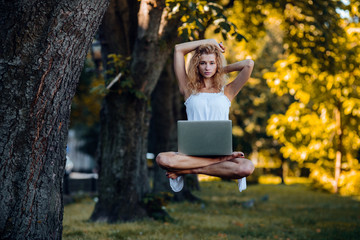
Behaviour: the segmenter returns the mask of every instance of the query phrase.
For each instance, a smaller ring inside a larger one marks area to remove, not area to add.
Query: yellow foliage
[[[360,196],[360,171],[354,170],[352,170],[348,172],[343,172],[341,176],[340,175],[339,184],[340,189],[339,191],[341,195],[347,195],[345,196],[354,195]]]
[[[277,176],[271,175],[263,175],[259,177],[258,182],[261,184],[280,184],[281,182],[281,178]]]
[[[314,181],[315,185],[319,185],[322,188],[330,192],[334,191],[333,190],[333,186],[334,180],[330,173],[326,171],[322,168],[318,167],[319,168],[313,168],[311,172],[309,177]]]
[[[232,133],[234,136],[241,137],[244,135],[244,132],[241,127],[237,126],[233,126],[232,131]]]

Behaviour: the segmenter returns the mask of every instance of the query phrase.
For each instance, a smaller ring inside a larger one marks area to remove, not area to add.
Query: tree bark
[[[107,63],[106,62],[108,54],[120,54],[126,56],[130,56],[132,52],[136,40],[137,28],[138,24],[137,19],[137,14],[139,10],[139,1],[127,0],[112,0],[105,14],[102,22],[99,29],[99,36],[101,43],[101,47],[103,59],[103,64],[106,68]]]
[[[106,0],[97,1],[81,0],[77,1],[64,0],[60,1],[2,1],[0,8],[0,72],[1,80],[0,89],[1,93],[0,112],[0,150],[1,154],[0,177],[0,233],[1,239],[61,239],[62,233],[63,203],[62,197],[63,189],[63,180],[66,158],[66,144],[71,103],[85,58],[93,37],[100,23],[108,4]]]
[[[99,39],[107,50],[101,52],[108,54],[110,50],[126,56],[129,51],[131,58],[129,78],[134,80],[134,86],[130,89],[121,89],[120,84],[116,84],[105,98],[101,115],[101,134],[98,160],[100,168],[99,180],[100,184],[99,195],[99,200],[92,215],[90,220],[111,222],[120,221],[129,221],[141,218],[147,214],[145,207],[142,203],[142,197],[150,191],[148,177],[146,155],[150,104],[149,99],[161,73],[175,42],[179,22],[174,18],[170,20],[166,18],[165,0],[142,0],[139,6],[134,5],[131,1],[119,0],[113,0],[114,7],[123,4],[128,4],[128,12],[138,8],[137,14],[130,14],[126,11],[109,11],[104,18],[110,20],[103,24],[101,29],[103,39]],[[111,25],[126,26],[125,22],[134,22],[136,16],[137,26],[136,39],[133,35],[134,29],[123,28],[115,33],[123,33],[126,37],[119,41],[114,41],[106,33],[111,31],[105,29]],[[116,12],[122,16],[113,17]]]
[[[142,208],[141,200],[142,196],[149,191],[149,185],[147,173],[147,167],[145,159],[147,151],[145,147],[147,137],[148,113],[147,101],[142,99],[138,99],[126,94],[120,95],[115,92],[107,95],[104,101],[101,113],[100,151],[99,158],[100,167],[99,190],[99,200],[91,217],[92,220],[104,222],[115,222],[120,220],[124,221],[138,219],[146,216],[146,210]]]

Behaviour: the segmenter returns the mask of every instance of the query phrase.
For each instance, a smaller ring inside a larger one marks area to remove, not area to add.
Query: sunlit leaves
[[[227,17],[224,14],[224,8],[219,4],[215,1],[207,0],[208,1],[200,0],[193,1],[185,0],[181,1],[171,0],[166,1],[170,14],[167,16],[170,18],[176,14],[180,14],[182,16],[181,19],[182,24],[178,30],[179,35],[185,40],[192,40],[199,39],[202,32],[204,32],[207,27],[211,25],[215,26],[214,32],[221,34],[224,39],[226,39],[230,36],[234,37],[237,41],[246,40],[244,36],[239,33],[236,25],[229,21]]]
[[[328,151],[331,145],[331,136],[334,129],[334,122],[330,119],[326,113],[326,109],[320,116],[306,107],[305,104],[294,102],[289,108],[286,114],[273,115],[268,122],[267,132],[284,145],[281,149],[281,151],[286,158],[303,163],[306,161],[315,161],[322,158],[330,159],[334,159],[335,155],[333,151]]]
[[[336,152],[342,152],[342,169],[358,167],[355,162],[360,144],[359,130],[360,120],[360,94],[359,89],[360,79],[359,70],[360,42],[358,30],[360,26],[358,22],[341,19],[335,11],[339,8],[348,8],[340,2],[332,1],[297,1],[284,4],[284,29],[288,29],[284,39],[284,47],[286,51],[284,57],[275,63],[276,71],[269,72],[264,75],[269,86],[277,95],[291,94],[298,102],[291,105],[285,114],[274,115],[270,120],[267,129],[268,133],[284,145],[281,149],[283,156],[302,163],[306,161],[315,163],[312,175],[321,175],[325,171],[333,171]],[[340,111],[340,119],[336,120],[335,111]],[[315,169],[320,167],[324,170]]]
[[[350,114],[354,116],[355,117],[360,117],[360,99],[358,98],[350,98],[345,100],[343,105],[344,109],[344,114],[346,115],[350,115]]]

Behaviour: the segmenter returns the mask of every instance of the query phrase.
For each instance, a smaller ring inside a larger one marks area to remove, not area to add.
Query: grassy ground
[[[310,190],[304,185],[259,185],[249,186],[246,191],[239,193],[234,182],[201,182],[202,191],[194,193],[202,199],[204,203],[182,203],[170,204],[166,208],[175,221],[170,223],[156,221],[149,219],[131,223],[108,224],[92,223],[87,221],[94,207],[94,202],[90,199],[86,199],[80,202],[65,206],[63,239],[147,239],[193,239],[197,240],[226,239],[360,239],[360,199],[345,197]]]

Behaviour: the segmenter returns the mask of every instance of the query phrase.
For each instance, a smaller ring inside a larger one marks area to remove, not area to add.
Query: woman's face
[[[216,72],[217,69],[216,58],[215,54],[202,54],[200,57],[199,65],[198,68],[201,75],[205,78],[210,78],[214,76]]]

